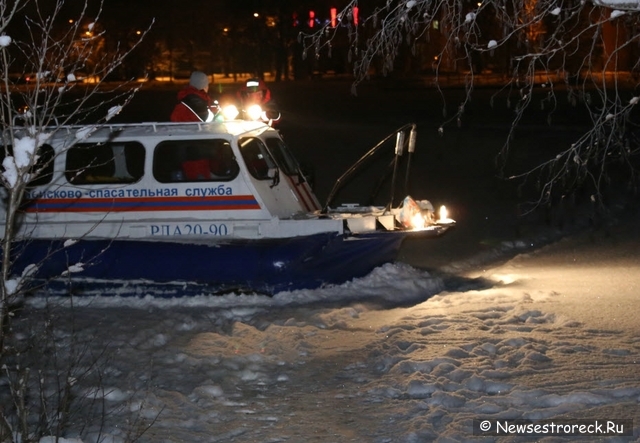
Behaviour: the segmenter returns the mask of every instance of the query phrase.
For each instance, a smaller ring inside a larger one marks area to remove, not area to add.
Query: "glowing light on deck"
[[[426,221],[424,215],[420,212],[417,213],[412,216],[411,221],[411,226],[415,229],[423,229],[426,225]]]
[[[454,223],[454,220],[450,219],[449,216],[446,206],[442,205],[439,210],[439,218],[436,223],[443,224],[447,224]]]

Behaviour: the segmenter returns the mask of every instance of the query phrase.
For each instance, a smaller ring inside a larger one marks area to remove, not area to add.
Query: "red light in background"
[[[331,26],[331,27],[335,28],[337,24],[337,8],[333,7],[331,9],[330,7]]]
[[[314,27],[315,19],[315,12],[312,10],[310,10],[309,13],[309,27],[312,28]]]
[[[356,25],[357,27],[358,23],[359,17],[358,18],[359,9],[357,6],[355,7],[353,7],[353,19],[354,25]]]

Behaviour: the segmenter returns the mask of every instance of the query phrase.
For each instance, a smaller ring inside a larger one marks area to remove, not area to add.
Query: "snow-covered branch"
[[[383,2],[353,0],[337,15],[342,19],[335,28],[328,24],[313,32],[300,33],[300,39],[308,56],[317,59],[331,56],[329,49],[341,33],[348,38],[351,67],[354,75],[354,94],[359,83],[373,76],[386,76],[399,71],[408,72],[403,63],[408,53],[412,55],[413,74],[433,78],[433,84],[441,93],[444,119],[439,129],[442,135],[449,124],[464,125],[465,112],[476,82],[484,76],[491,76],[495,87],[509,95],[507,103],[514,111],[513,124],[499,155],[502,168],[507,164],[516,129],[540,93],[536,89],[543,83],[547,92],[540,105],[547,114],[547,122],[553,125],[557,103],[567,99],[589,115],[592,123],[583,136],[556,157],[516,177],[530,177],[539,173],[537,180],[545,184],[536,204],[548,201],[552,189],[561,189],[560,182],[578,186],[590,180],[597,187],[604,181],[611,161],[623,162],[633,175],[636,167],[631,159],[637,152],[635,104],[630,95],[640,84],[640,0],[603,0],[558,2],[554,0],[483,0],[476,2],[457,0],[390,0]],[[442,82],[451,76],[464,77],[468,96],[451,116],[446,107],[446,91],[441,89]],[[358,24],[354,22],[352,12],[357,8],[362,13]],[[593,196],[598,201],[598,191]]]
[[[110,83],[104,82],[144,38],[149,30],[141,31],[136,41],[125,48],[107,49],[104,36],[107,31],[101,24],[102,3],[85,1],[73,4],[79,14],[70,20],[65,9],[66,0],[50,2],[31,0],[0,0],[0,123],[1,129],[0,168],[0,181],[5,197],[2,203],[2,214],[4,229],[2,236],[2,263],[0,277],[0,359],[4,351],[2,337],[9,321],[10,305],[18,298],[31,274],[16,276],[11,271],[15,243],[29,239],[20,237],[18,226],[20,209],[28,187],[42,176],[55,160],[55,154],[46,152],[43,148],[50,137],[65,124],[87,124],[86,134],[109,120],[129,101],[140,87],[140,83]],[[28,74],[29,82],[20,82]]]
[[[636,12],[640,12],[640,0],[591,0],[594,5],[615,10],[622,10]]]
[[[105,79],[116,70],[141,41],[149,30],[141,32],[136,42],[124,48],[108,49],[105,44],[106,29],[101,25],[102,2],[73,2],[79,13],[71,21],[64,10],[66,0],[0,0],[0,123],[1,129],[0,166],[0,182],[3,195],[0,211],[4,227],[1,242],[0,295],[0,363],[11,391],[8,401],[5,395],[0,410],[0,441],[38,441],[42,435],[53,435],[57,441],[68,427],[73,407],[82,407],[73,396],[74,381],[79,375],[72,371],[84,368],[87,359],[81,348],[78,354],[63,357],[70,369],[64,373],[57,361],[43,373],[31,371],[15,359],[21,350],[6,352],[17,343],[8,344],[11,319],[15,307],[34,286],[34,279],[41,263],[33,263],[17,276],[13,271],[13,263],[22,251],[21,245],[29,241],[29,233],[20,227],[21,209],[30,186],[46,184],[47,174],[57,155],[46,141],[66,124],[84,124],[71,144],[80,142],[89,134],[117,114],[139,88],[139,84],[106,83]],[[43,336],[46,354],[56,359],[62,350],[52,336]],[[90,264],[92,257],[84,257],[82,263],[69,263],[60,277],[77,272]],[[53,394],[45,384],[45,380],[52,372],[57,388]],[[25,351],[33,352],[35,343],[29,342]],[[42,361],[43,355],[33,355],[32,361]],[[30,352],[23,352],[21,356],[28,360]],[[20,82],[28,76],[29,82]]]

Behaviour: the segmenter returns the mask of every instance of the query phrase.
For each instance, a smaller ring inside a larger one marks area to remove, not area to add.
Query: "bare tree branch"
[[[560,101],[567,100],[588,114],[591,124],[582,135],[552,158],[529,170],[510,177],[541,182],[540,192],[531,207],[548,202],[554,192],[567,192],[573,187],[588,185],[594,190],[590,198],[600,204],[602,185],[608,180],[612,163],[625,166],[631,181],[637,176],[638,134],[636,109],[640,74],[640,3],[636,0],[559,1],[555,0],[481,0],[476,3],[459,0],[409,0],[363,1],[353,0],[338,15],[341,23],[333,29],[330,23],[313,32],[301,33],[299,37],[307,56],[318,58],[331,55],[330,47],[341,33],[347,35],[354,78],[353,91],[355,95],[359,83],[374,75],[387,75],[398,67],[400,53],[409,50],[416,56],[421,51],[434,54],[431,67],[421,67],[434,73],[434,86],[441,94],[444,119],[439,129],[442,135],[449,124],[461,125],[476,83],[488,72],[501,84],[499,93],[509,93],[508,105],[515,111],[511,128],[497,156],[497,165],[504,171],[512,148],[515,132],[533,105],[539,103],[551,126]],[[464,75],[467,95],[454,114],[449,116],[441,81],[452,73]],[[369,6],[370,13],[355,24],[354,10],[362,11]],[[541,83],[547,88],[544,98],[539,101]]]
[[[0,365],[7,374],[11,391],[11,404],[0,406],[0,441],[38,441],[42,435],[62,436],[77,413],[77,396],[74,385],[79,378],[92,376],[100,371],[95,366],[103,357],[88,355],[85,348],[73,342],[66,351],[59,347],[53,331],[46,328],[39,344],[49,353],[50,360],[39,355],[29,360],[37,344],[28,343],[22,354],[7,344],[10,338],[14,306],[25,295],[33,272],[40,263],[31,264],[21,275],[13,275],[13,264],[22,242],[29,240],[29,233],[20,227],[21,209],[30,188],[39,179],[46,178],[45,172],[60,152],[49,155],[44,148],[47,140],[68,124],[87,123],[86,131],[79,131],[68,147],[82,140],[82,133],[89,133],[104,124],[129,102],[139,87],[139,83],[110,83],[105,80],[140,43],[151,27],[140,33],[138,41],[125,48],[107,49],[105,43],[106,30],[101,23],[102,3],[91,3],[91,14],[88,0],[72,5],[79,8],[78,15],[70,21],[64,10],[67,0],[0,0],[0,124],[2,128],[2,147],[0,151],[0,176],[4,230],[1,241],[2,251],[0,276]],[[30,366],[20,365],[21,358],[33,365],[36,360],[53,364],[32,372]],[[28,74],[29,82],[22,85],[14,74]]]

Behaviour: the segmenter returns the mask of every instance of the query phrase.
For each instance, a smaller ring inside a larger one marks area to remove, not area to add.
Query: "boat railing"
[[[99,131],[106,131],[110,133],[120,132],[128,128],[151,128],[154,133],[159,133],[159,128],[176,127],[182,126],[195,129],[199,132],[202,132],[209,128],[231,122],[232,121],[222,122],[147,122],[125,123],[108,123],[108,122],[96,124],[95,123],[82,125],[83,124],[66,125],[60,126],[52,125],[41,128],[42,132],[50,131],[55,132],[61,132],[69,135],[76,134],[80,131],[85,131],[88,136]],[[245,133],[255,132],[256,128],[245,129]],[[268,126],[264,125],[263,131],[268,130]],[[26,131],[29,129],[25,127],[24,130]],[[240,135],[238,133],[233,135]]]
[[[411,158],[415,150],[417,132],[415,123],[409,123],[399,128],[384,138],[366,153],[348,169],[337,179],[321,211],[324,214],[328,213],[330,205],[335,197],[336,194],[357,171],[373,156],[393,137],[396,136],[395,151],[391,166],[393,167],[391,187],[391,193],[389,201],[385,208],[385,211],[390,210],[393,204],[400,157],[403,155],[405,144],[407,145],[408,156],[404,186],[406,191],[408,185],[411,162]],[[410,130],[408,140],[405,133]]]
[[[107,129],[111,132],[120,131],[125,128],[144,128],[148,127],[152,128],[153,132],[157,132],[159,127],[180,126],[189,125],[192,127],[197,127],[198,131],[201,131],[205,128],[218,123],[204,122],[139,122],[135,123],[106,123],[82,125],[71,125],[60,127],[49,127],[52,129],[63,129],[70,133],[85,128],[90,128],[95,127],[96,130]]]

